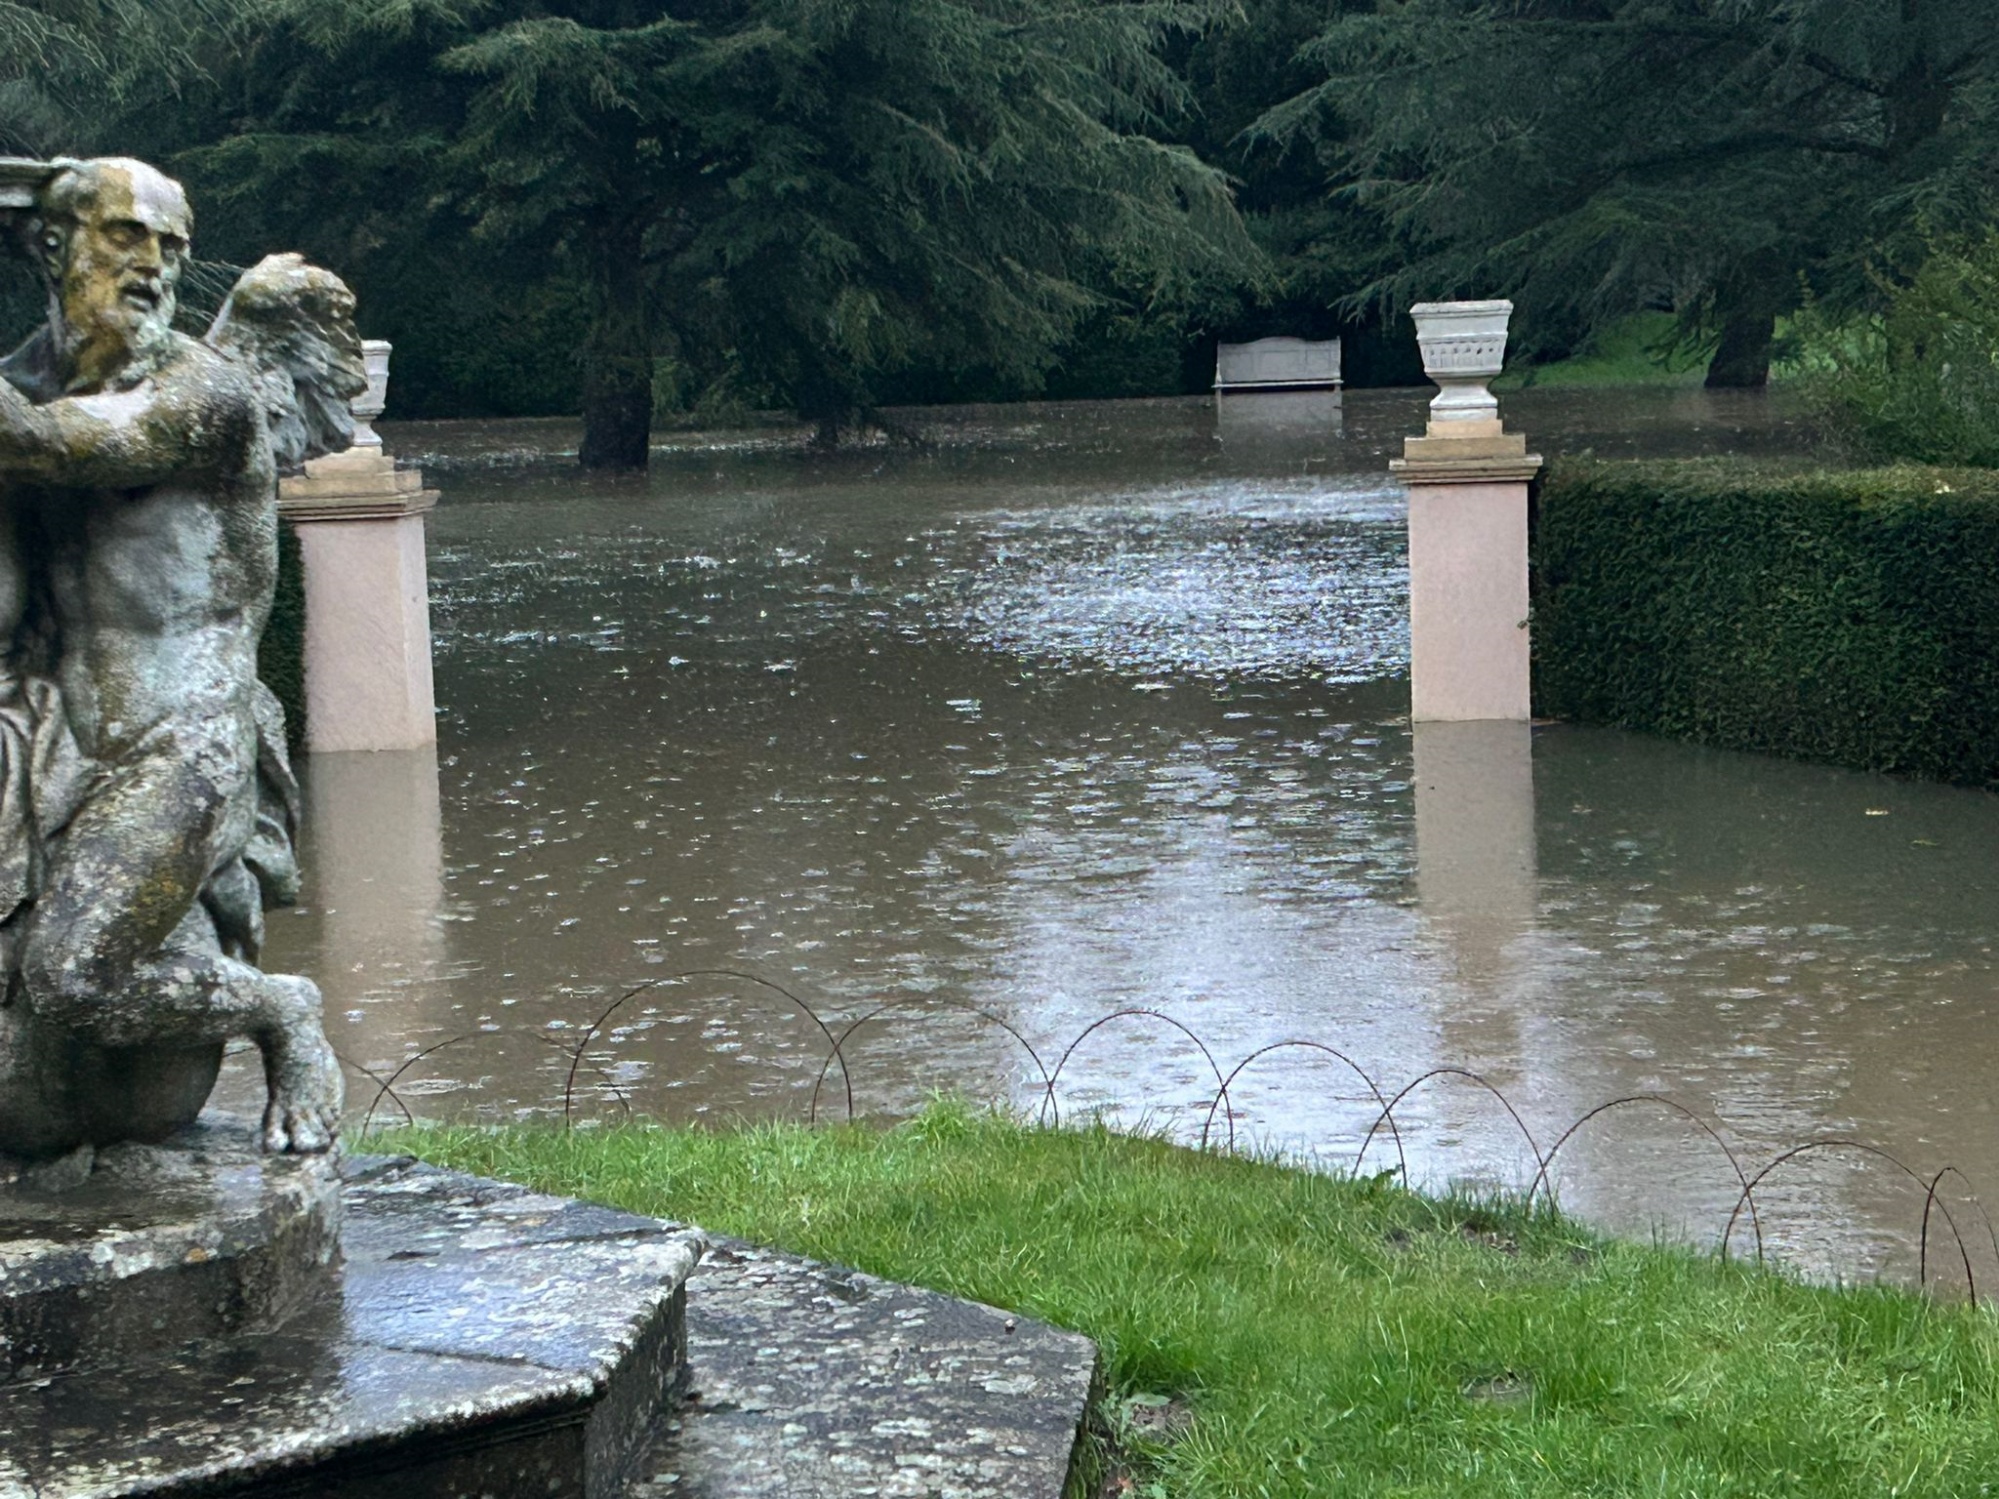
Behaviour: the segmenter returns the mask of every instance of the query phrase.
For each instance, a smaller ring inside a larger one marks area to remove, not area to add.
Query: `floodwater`
[[[306,904],[274,919],[269,963],[318,977],[358,1112],[492,1120],[527,1116],[735,1118],[908,1111],[932,1089],[1119,1120],[1350,1167],[1382,1110],[1337,1049],[1389,1095],[1438,1067],[1474,1072],[1511,1106],[1455,1072],[1424,1082],[1366,1147],[1366,1171],[1406,1167],[1417,1182],[1527,1185],[1536,1155],[1593,1106],[1628,1095],[1664,1095],[1711,1124],[1752,1172],[1791,1146],[1831,1136],[1887,1150],[1925,1178],[1948,1163],[1990,1180],[1999,1131],[1989,1073],[1999,1048],[1993,867],[1999,798],[1563,725],[1409,727],[1403,501],[1384,464],[1422,417],[1419,392],[973,409],[911,414],[932,445],[808,457],[785,435],[676,439],[644,480],[606,480],[535,456],[574,441],[565,423],[388,427],[390,449],[425,463],[446,496],[429,529],[441,739],[435,755],[319,756],[307,763]],[[1563,1203],[1613,1228],[1717,1240],[1741,1185],[1716,1141],[1662,1104],[1631,1104],[1591,1121],[1554,1160]],[[1816,1273],[1913,1278],[1925,1196],[1889,1161],[1854,1150],[1817,1149],[1778,1169],[1756,1196],[1770,1248]],[[1607,395],[1530,391],[1506,398],[1507,418],[1544,453],[1799,452],[1805,438],[1779,402],[1678,390]],[[1941,1195],[1996,1285],[1996,1252],[1955,1177]],[[1939,1219],[1929,1269],[1961,1284],[1956,1245]],[[833,1064],[826,1038],[869,1016]]]

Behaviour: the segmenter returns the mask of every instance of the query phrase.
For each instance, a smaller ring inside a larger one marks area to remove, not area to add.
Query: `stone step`
[[[65,1373],[0,1382],[0,1499],[380,1499],[1018,1499],[1061,1499],[1097,1373],[1097,1351],[1089,1339],[1005,1312],[739,1242],[717,1241],[697,1271],[704,1236],[676,1225],[401,1160],[363,1159],[343,1163],[341,1268],[279,1329],[209,1340],[174,1355],[98,1362]]]
[[[352,1499],[616,1499],[679,1384],[684,1364],[684,1283],[700,1254],[701,1236],[671,1225],[407,1161],[348,1162],[341,1244],[346,1263],[278,1330],[206,1341],[172,1356],[95,1365],[0,1385],[0,1499],[123,1499],[132,1496]]]
[[[715,1239],[688,1286],[689,1382],[685,1401],[669,1418],[627,1499],[999,1499],[1061,1499],[1098,1374],[1098,1350],[1088,1338],[1000,1310],[731,1240]]]

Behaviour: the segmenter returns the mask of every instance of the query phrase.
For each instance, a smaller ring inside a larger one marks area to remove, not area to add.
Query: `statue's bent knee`
[[[102,971],[104,967],[54,941],[41,941],[38,934],[30,940],[21,962],[21,982],[29,1011],[39,1024],[61,1029],[102,1046],[119,1047],[140,1045],[157,1034],[157,1022],[141,1010],[116,1002],[123,985]]]

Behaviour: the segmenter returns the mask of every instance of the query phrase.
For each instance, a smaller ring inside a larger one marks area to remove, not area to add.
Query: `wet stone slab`
[[[305,1495],[352,1499],[392,1492],[400,1499],[614,1499],[678,1384],[684,1362],[684,1283],[702,1249],[698,1233],[405,1161],[349,1162],[343,1195],[345,1264],[278,1330],[195,1343],[176,1354],[0,1383],[0,1499],[108,1499],[112,1496]]]
[[[689,1285],[689,1389],[681,1408],[666,1424],[628,1499],[1006,1499],[1060,1499],[1097,1374],[1097,1351],[1090,1339],[998,1310],[733,1241],[715,1240]]]
[[[696,1270],[703,1238],[678,1226],[392,1158],[345,1162],[340,1269],[278,1330],[199,1342],[175,1353],[0,1383],[0,1499],[109,1499],[138,1495],[438,1499],[1060,1499],[1096,1371],[1096,1349],[1087,1339],[1003,1312],[737,1242],[722,1242]]]
[[[276,1327],[309,1297],[336,1253],[343,1191],[332,1162],[320,1157],[266,1157],[251,1122],[210,1114],[166,1148],[130,1143],[77,1155],[0,1187],[0,1383],[168,1351],[190,1341]]]

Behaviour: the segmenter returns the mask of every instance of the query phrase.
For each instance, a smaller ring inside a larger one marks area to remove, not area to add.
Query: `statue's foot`
[[[281,992],[279,1006],[281,1020],[260,1042],[264,1056],[269,1100],[263,1122],[264,1149],[269,1152],[311,1154],[327,1152],[337,1140],[345,1089],[339,1064],[323,1032],[320,992],[308,979],[287,975],[269,975],[266,981]]]

